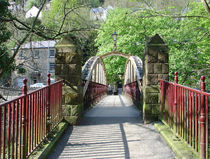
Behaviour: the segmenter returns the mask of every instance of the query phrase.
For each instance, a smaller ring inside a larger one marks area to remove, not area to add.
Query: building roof
[[[50,41],[36,41],[28,42],[22,45],[21,48],[21,49],[25,49],[38,48],[46,48],[51,47],[49,48],[55,47],[56,41],[48,40]]]
[[[90,11],[94,13],[103,13],[105,9],[101,7],[97,8],[91,8],[91,10]]]
[[[91,8],[91,10],[90,11],[94,13],[102,13],[106,11],[114,9],[113,8],[113,7],[109,5],[110,6],[108,6],[105,8],[100,7],[96,8]]]

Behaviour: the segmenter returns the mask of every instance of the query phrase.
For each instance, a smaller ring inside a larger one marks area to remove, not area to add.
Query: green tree
[[[3,68],[5,68],[8,64],[8,60],[12,59],[11,58],[11,57],[8,50],[6,43],[7,43],[11,36],[11,32],[7,29],[7,25],[6,22],[0,21],[0,52],[0,72],[2,72]],[[8,9],[9,4],[7,0],[0,0],[0,17],[7,17],[11,14],[10,13]],[[12,69],[14,69],[14,62],[13,62],[8,69],[3,75],[3,77],[5,77],[9,75]]]
[[[173,80],[174,74],[175,71],[179,72],[179,83],[195,87],[199,87],[199,80],[201,75],[208,75],[210,54],[209,45],[209,20],[208,15],[201,3],[191,3],[186,14],[185,15],[169,14],[168,10],[166,11],[160,11],[144,9],[133,10],[129,9],[121,9],[123,8],[116,9],[110,13],[106,21],[102,26],[97,37],[96,44],[99,48],[99,54],[104,54],[111,51],[113,48],[113,41],[111,36],[115,29],[118,34],[117,47],[118,45],[118,51],[128,54],[137,55],[142,57],[146,37],[150,37],[156,34],[156,33],[160,35],[168,45],[170,50],[169,52],[170,56],[169,62],[170,72],[170,80]],[[116,77],[124,68],[123,61],[119,58],[113,58],[113,57],[104,61],[107,71],[108,79],[112,79],[112,77]],[[117,66],[120,62],[122,65]]]
[[[51,9],[46,11],[46,14],[44,14],[44,18],[39,21],[38,16],[41,12],[45,6],[48,0],[39,0],[40,4],[39,11],[36,17],[28,19],[26,19],[22,13],[22,9],[20,9],[20,12],[13,12],[7,15],[6,12],[8,11],[7,7],[3,7],[9,2],[6,0],[1,0],[1,12],[0,21],[2,26],[5,26],[5,29],[9,29],[12,34],[12,36],[7,44],[11,48],[15,48],[13,52],[11,53],[11,57],[6,57],[7,65],[1,64],[0,79],[2,79],[5,73],[8,72],[14,63],[15,58],[19,51],[19,50],[24,43],[28,41],[41,40],[45,39],[48,40],[56,40],[61,39],[63,35],[68,34],[74,34],[74,36],[78,37],[79,41],[82,39],[88,40],[88,36],[91,34],[85,34],[95,26],[95,24],[89,23],[89,7],[88,9],[89,4],[84,4],[79,2],[79,0],[70,0],[72,1],[64,0],[53,0],[51,4]],[[24,5],[23,1],[19,0],[16,3]],[[82,41],[82,44],[85,44],[85,41]],[[0,57],[3,58],[3,56]]]
[[[26,9],[28,10],[32,8],[34,6],[38,8],[42,5],[42,0],[28,0],[27,3]]]
[[[90,18],[90,1],[84,1],[86,2],[75,0],[71,1],[61,0],[53,0],[51,4],[51,9],[45,12],[44,15],[42,22],[42,25],[53,30],[58,30],[58,36],[59,34],[62,36],[56,38],[60,38],[64,35],[62,33],[67,34],[71,33],[71,36],[76,39],[75,40],[80,50],[82,50],[83,59],[82,60],[82,64],[84,64],[87,59],[91,56],[95,55],[97,51],[97,47],[95,46],[94,45],[94,41],[96,37],[96,33],[95,28],[97,28],[97,26]],[[99,0],[96,1],[100,2]]]

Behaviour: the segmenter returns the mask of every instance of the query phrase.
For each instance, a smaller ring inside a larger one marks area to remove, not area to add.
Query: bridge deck
[[[144,125],[141,119],[140,113],[138,111],[129,101],[126,97],[120,95],[118,96],[107,96],[102,100],[93,108],[86,113],[84,118],[80,125],[69,128],[48,158],[50,159],[61,158],[76,158],[80,159],[89,158],[89,159],[96,158],[107,158],[146,159],[171,159],[176,157],[171,150],[163,140],[159,133],[155,131],[153,124]]]

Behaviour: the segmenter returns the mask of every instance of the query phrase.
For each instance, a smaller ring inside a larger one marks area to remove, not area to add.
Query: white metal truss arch
[[[140,88],[141,84],[142,83],[140,83],[143,77],[143,64],[141,59],[137,56],[130,56],[127,60],[125,68],[124,81],[124,85],[137,81]]]
[[[83,90],[83,96],[84,96],[87,90],[88,86],[90,82],[93,82],[105,85],[107,85],[106,75],[104,63],[101,57],[99,56],[94,56],[89,59],[82,68],[82,80],[86,81]]]

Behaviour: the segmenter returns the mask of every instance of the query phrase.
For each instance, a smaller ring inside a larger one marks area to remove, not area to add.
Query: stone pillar
[[[76,48],[76,47],[73,41],[70,37],[71,36],[66,36],[60,41],[56,44],[56,52],[57,50],[55,57],[55,76],[56,80],[63,79],[64,79],[63,94],[63,113],[65,120],[71,124],[76,124],[78,120],[82,113],[83,109],[82,89],[81,70],[82,66],[81,65],[81,56]]]
[[[145,51],[143,57],[143,115],[144,121],[145,123],[149,123],[153,121],[158,120],[160,116],[160,88],[158,80],[159,79],[169,80],[169,75],[168,54],[168,48],[158,34],[146,40],[146,46]]]

